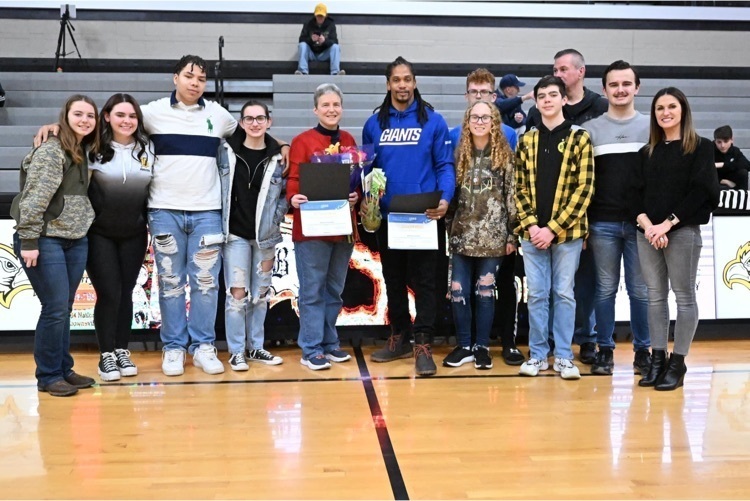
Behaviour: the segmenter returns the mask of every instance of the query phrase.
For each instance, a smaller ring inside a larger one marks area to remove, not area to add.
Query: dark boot
[[[409,331],[399,332],[394,330],[383,348],[377,350],[371,354],[371,360],[374,362],[388,362],[399,359],[411,357],[413,352],[409,337]]]
[[[656,382],[655,389],[659,391],[670,391],[674,390],[678,387],[683,386],[684,377],[687,369],[684,360],[684,355],[672,353],[669,360],[666,371],[662,377]]]
[[[667,366],[667,354],[665,350],[653,350],[652,354],[651,365],[646,375],[639,381],[638,385],[642,387],[650,387],[655,385],[662,374],[666,372]]]
[[[432,355],[429,336],[423,333],[415,333],[415,340],[414,354],[415,358],[415,370],[417,375],[422,376],[430,376],[436,374],[437,368]]]
[[[83,389],[91,387],[95,384],[95,380],[92,378],[78,374],[72,371],[64,377],[65,381],[69,384],[79,389]]]

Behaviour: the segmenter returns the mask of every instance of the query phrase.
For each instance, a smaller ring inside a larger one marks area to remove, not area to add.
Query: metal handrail
[[[224,41],[224,37],[220,35],[218,42],[219,54],[219,58],[215,65],[215,96],[216,100],[222,107],[227,108],[224,96],[224,79],[222,71]]]

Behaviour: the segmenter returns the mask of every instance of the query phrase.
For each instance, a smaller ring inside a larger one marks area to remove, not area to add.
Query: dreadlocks
[[[387,90],[383,103],[372,112],[378,112],[378,122],[381,129],[387,129],[389,126],[389,115],[391,104],[391,92]],[[432,105],[422,99],[418,89],[414,88],[414,97],[417,104],[418,121],[422,127],[428,121],[427,108],[434,110]],[[411,74],[416,77],[412,64],[400,56],[386,67],[385,75],[388,82],[395,67],[403,65],[408,67]]]

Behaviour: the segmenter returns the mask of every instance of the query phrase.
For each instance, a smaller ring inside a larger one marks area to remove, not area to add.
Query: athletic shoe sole
[[[345,357],[336,357],[331,354],[326,354],[325,357],[327,360],[338,363],[344,362],[349,360],[352,358],[351,355],[346,354],[348,355]]]
[[[179,376],[184,374],[184,367],[179,369],[169,370],[168,370],[163,367],[162,366],[162,371],[164,375],[169,376]]]
[[[304,365],[310,369],[315,371],[319,370],[330,369],[331,365],[328,361],[325,365],[316,365],[307,360],[303,358],[300,359],[300,364]]]
[[[202,369],[206,374],[213,375],[221,374],[225,372],[225,369],[222,363],[221,367],[217,367],[213,369],[204,367],[200,362],[194,359],[193,361],[193,365],[198,368]]]
[[[278,361],[270,360],[264,360],[251,358],[247,358],[246,360],[247,362],[260,363],[265,365],[274,366],[279,365],[283,363],[283,359],[279,359]]]
[[[474,356],[472,355],[470,356],[464,357],[464,358],[457,362],[449,362],[445,360],[442,361],[443,366],[450,367],[459,367],[467,363],[473,362],[474,360]]]
[[[122,374],[118,372],[116,373],[107,373],[101,371],[101,370],[97,370],[101,380],[107,382],[116,381],[120,380],[121,375]]]
[[[247,364],[241,365],[235,365],[229,364],[231,369],[234,371],[240,372],[247,371],[249,370],[249,366]]]
[[[132,367],[134,368],[126,368],[128,369],[121,368],[119,369],[121,376],[127,377],[136,376],[138,373],[137,367]]]

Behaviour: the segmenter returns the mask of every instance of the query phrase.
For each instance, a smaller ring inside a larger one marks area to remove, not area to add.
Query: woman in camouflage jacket
[[[492,369],[492,360],[488,348],[490,331],[493,323],[496,294],[495,275],[505,255],[515,252],[517,243],[513,230],[516,214],[514,199],[514,155],[502,131],[500,114],[495,106],[480,101],[471,104],[464,115],[461,137],[456,153],[456,194],[446,217],[452,266],[450,293],[458,346],[444,359],[444,365],[456,367],[472,361],[477,369]],[[476,323],[476,343],[471,347],[471,333],[472,319],[471,292],[474,296]]]
[[[36,327],[34,353],[38,389],[54,396],[68,396],[94,384],[94,379],[76,374],[73,370],[73,359],[70,353],[70,315],[76,291],[81,280],[86,263],[88,246],[86,234],[94,218],[94,213],[87,195],[89,185],[87,151],[95,152],[98,148],[98,113],[95,103],[85,95],[74,95],[68,99],[60,114],[60,133],[29,153],[23,160],[20,173],[20,192],[12,202],[11,213],[17,224],[14,239],[14,247],[31,284],[41,303],[41,313]]]

